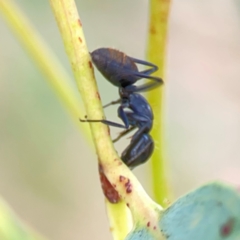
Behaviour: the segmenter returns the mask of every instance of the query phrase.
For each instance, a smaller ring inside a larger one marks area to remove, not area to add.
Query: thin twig
[[[87,138],[90,144],[90,134],[89,130],[87,126],[79,123],[78,118],[83,114],[83,110],[81,108],[82,104],[80,100],[79,95],[78,97],[70,84],[71,79],[64,68],[59,61],[53,52],[34,28],[18,7],[10,0],[0,0],[0,12],[7,22],[12,30],[16,35],[19,40],[23,45],[36,64],[40,69],[46,78],[47,81],[49,82],[72,116],[75,122]]]
[[[155,200],[160,204],[164,206],[168,205],[166,200],[169,196],[169,188],[167,176],[167,170],[165,160],[164,129],[165,129],[164,124],[163,118],[164,114],[164,86],[151,91],[146,95],[153,108],[154,116],[154,122],[153,129],[151,134],[157,146],[152,156],[151,160],[152,166],[151,171],[153,190],[155,196]],[[149,61],[155,63],[159,68],[159,70],[156,75],[162,78],[166,84],[165,72],[166,56],[167,34],[169,14],[171,0],[150,0],[150,14],[148,48],[147,54]]]

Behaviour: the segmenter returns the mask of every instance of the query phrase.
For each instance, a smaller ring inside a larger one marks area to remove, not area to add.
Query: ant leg
[[[122,106],[121,105],[118,109],[118,115],[122,121],[123,121],[124,125],[114,122],[108,120],[100,119],[79,119],[81,123],[82,122],[100,122],[107,125],[115,127],[128,129],[129,127],[129,123],[126,113],[124,111]]]
[[[123,125],[110,121],[102,119],[102,120],[85,119],[79,119],[81,123],[82,122],[100,122],[107,125],[120,128],[124,128],[126,129],[127,127]]]
[[[149,66],[152,68],[139,72],[141,73],[149,75],[158,70],[158,66],[156,66],[156,65],[146,61],[137,59],[135,58],[130,57],[130,59],[134,61],[136,63],[147,66]]]
[[[162,84],[163,84],[163,80],[160,78],[143,74],[140,72],[131,72],[131,74],[135,75],[135,76],[140,78],[136,81],[138,81],[142,78],[150,79],[151,80],[155,82],[148,82],[139,86],[131,85],[125,87],[126,90],[132,92],[142,92],[154,89],[155,88]]]
[[[148,133],[150,128],[149,127],[149,123],[147,123],[140,128],[138,130],[134,135],[132,138],[131,142],[133,142],[139,139],[140,137],[141,139],[141,137],[144,133]]]
[[[124,136],[132,131],[136,128],[136,126],[132,126],[126,130],[121,132],[118,136],[118,137],[113,140],[113,143],[117,142],[119,140]]]
[[[147,91],[157,87],[158,86],[163,83],[162,79],[157,77],[149,76],[153,73],[158,70],[158,66],[155,65],[149,62],[145,61],[130,57],[130,59],[136,63],[141,64],[146,66],[150,66],[152,68],[139,72],[133,72],[133,75],[140,77],[137,81],[141,79],[142,78],[146,78],[154,81],[155,82],[143,84],[142,86],[134,87],[133,86],[133,91],[136,92],[138,92]],[[128,89],[131,89],[131,86],[129,86]]]
[[[148,82],[139,86],[136,86],[131,84],[125,87],[124,89],[130,92],[142,92],[150,90],[157,87],[162,84],[163,84],[163,80],[161,78],[153,76],[150,76],[148,70],[141,72],[128,70],[124,70],[124,74],[134,77],[135,77],[135,80],[131,82],[135,83],[137,81],[141,80],[142,78],[149,79],[153,82]],[[146,73],[147,71],[147,75]]]
[[[118,108],[118,117],[122,120],[124,124],[126,129],[130,128],[129,127],[129,120],[127,114],[127,112],[124,112],[124,108],[126,107],[120,106]]]
[[[105,108],[111,105],[115,105],[116,104],[121,103],[121,99],[120,99],[113,101],[103,106],[103,108]]]
[[[131,126],[132,127],[128,128],[124,131],[119,134],[118,137],[113,140],[113,142],[117,142],[119,140],[124,136],[132,131],[137,127],[139,127],[135,124],[138,122],[142,122],[143,124],[134,135],[133,138],[137,138],[138,136],[144,134],[142,133],[146,133],[150,131],[152,127],[152,121],[148,117],[142,116],[141,115],[130,112],[124,112],[126,115],[129,122]]]

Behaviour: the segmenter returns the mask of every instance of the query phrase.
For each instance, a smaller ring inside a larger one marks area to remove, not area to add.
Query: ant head
[[[90,52],[92,59],[93,63],[98,67],[96,68],[101,68],[104,64],[105,57],[107,52],[107,49],[103,48],[98,49],[94,50],[91,54]]]
[[[134,61],[124,53],[112,48],[101,48],[94,50],[91,54],[92,60],[94,64],[104,77],[112,84],[118,87],[122,87],[124,88],[128,86],[132,85],[140,78],[135,74],[139,74],[138,69]]]

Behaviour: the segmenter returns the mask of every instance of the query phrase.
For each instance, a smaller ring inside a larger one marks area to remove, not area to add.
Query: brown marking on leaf
[[[104,172],[103,168],[101,164],[99,164],[99,172],[100,180],[103,192],[105,196],[109,201],[109,202],[114,203],[118,203],[120,200],[120,196],[116,190],[115,191],[116,185],[114,186],[113,187],[105,175]]]
[[[156,230],[156,226],[154,226],[153,229]]]
[[[150,227],[150,220],[147,224],[147,227]]]
[[[221,236],[226,237],[228,237],[232,232],[234,223],[234,219],[230,218],[232,219],[230,219],[225,223],[221,226],[220,231]]]
[[[129,204],[129,203],[126,203],[127,207],[131,206]]]

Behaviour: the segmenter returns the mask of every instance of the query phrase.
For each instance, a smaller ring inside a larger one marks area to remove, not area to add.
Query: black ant
[[[162,79],[149,75],[158,70],[157,66],[151,63],[133,58],[117,50],[108,48],[101,48],[92,52],[91,54],[93,62],[98,69],[108,81],[119,88],[120,99],[112,102],[104,106],[105,107],[115,104],[121,104],[118,108],[118,115],[125,125],[106,120],[79,120],[82,122],[101,122],[107,125],[126,129],[112,142],[118,141],[122,137],[136,128],[139,128],[133,136],[129,145],[122,153],[121,158],[125,164],[131,168],[133,168],[147,161],[154,149],[154,143],[149,133],[152,127],[153,119],[153,115],[151,107],[144,97],[136,92],[148,91],[158,86],[163,83]],[[132,85],[144,77],[153,81],[138,86]],[[136,63],[148,66],[152,68],[139,72]]]

